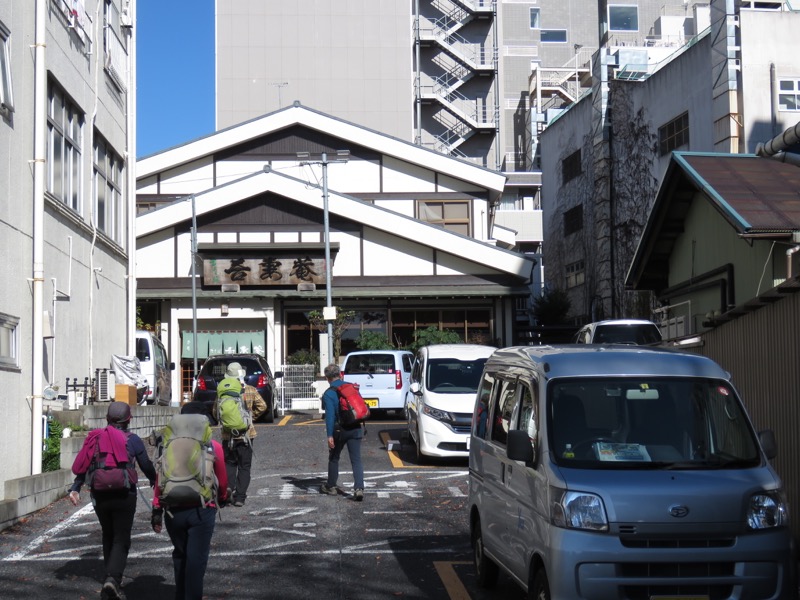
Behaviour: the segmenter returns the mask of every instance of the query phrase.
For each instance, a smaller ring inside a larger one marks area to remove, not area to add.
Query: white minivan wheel
[[[472,542],[473,548],[473,558],[477,582],[480,588],[490,589],[495,587],[499,573],[499,568],[492,560],[485,555],[480,520],[477,520],[473,528],[473,538]]]
[[[543,568],[541,568],[536,574],[533,579],[533,583],[529,586],[528,593],[528,600],[550,600],[551,596],[550,594],[548,578]]]

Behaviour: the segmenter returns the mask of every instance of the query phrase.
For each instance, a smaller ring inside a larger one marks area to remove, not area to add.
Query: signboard
[[[295,256],[281,255],[267,255],[257,258],[245,257],[203,258],[203,284],[209,285],[237,284],[241,286],[268,286],[272,285],[293,286],[303,283],[325,284],[325,259],[306,255]]]

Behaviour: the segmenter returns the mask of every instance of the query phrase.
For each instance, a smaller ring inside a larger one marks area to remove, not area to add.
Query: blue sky
[[[140,0],[137,4],[137,120],[137,159],[214,132],[214,89],[215,66],[214,59],[214,0]]]

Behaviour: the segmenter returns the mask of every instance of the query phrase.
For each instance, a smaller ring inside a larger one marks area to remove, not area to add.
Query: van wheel
[[[476,573],[476,579],[479,587],[489,589],[494,588],[497,582],[499,571],[498,566],[489,558],[485,555],[484,550],[480,520],[477,520],[473,529],[473,541],[472,539],[474,565]]]
[[[266,417],[265,421],[268,423],[274,423],[274,405],[271,405]]]
[[[529,585],[528,594],[528,600],[549,600],[551,598],[548,579],[543,568],[541,568],[536,574],[533,580],[533,584]]]

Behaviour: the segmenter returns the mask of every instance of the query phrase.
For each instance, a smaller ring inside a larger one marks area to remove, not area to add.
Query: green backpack
[[[215,454],[211,443],[212,431],[208,418],[201,414],[178,414],[173,417],[162,433],[161,453],[156,462],[158,480],[160,505],[168,511],[171,507],[186,506],[206,506],[216,498],[218,484],[214,471]]]
[[[225,387],[224,384],[231,380],[223,379],[218,386],[219,394],[217,401],[217,409],[218,419],[222,428],[225,432],[229,433],[232,438],[245,438],[249,441],[248,432],[252,422],[252,417],[245,405],[244,400],[235,387]]]

